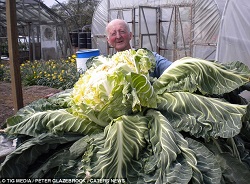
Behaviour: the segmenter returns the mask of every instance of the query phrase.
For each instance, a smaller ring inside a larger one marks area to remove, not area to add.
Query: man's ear
[[[130,40],[131,40],[133,36],[132,32],[130,32]]]
[[[109,47],[113,47],[110,43],[108,37],[106,37],[107,42],[109,46]]]
[[[107,42],[110,46],[109,40],[109,39],[110,38],[106,37]]]

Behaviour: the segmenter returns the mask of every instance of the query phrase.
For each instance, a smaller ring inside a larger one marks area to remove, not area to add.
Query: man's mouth
[[[116,42],[117,43],[120,44],[118,43],[123,43],[123,41],[121,40]]]

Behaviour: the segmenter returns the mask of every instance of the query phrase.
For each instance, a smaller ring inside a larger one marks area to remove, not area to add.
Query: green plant
[[[8,65],[4,64],[0,64],[0,81],[10,82],[11,81],[10,76],[10,69]]]
[[[4,65],[2,63],[0,66],[0,79],[3,79],[4,77]]]
[[[23,143],[7,157],[0,167],[0,176],[4,178],[82,178],[92,182],[101,179],[118,179],[132,183],[249,183],[250,166],[249,143],[250,139],[249,104],[238,94],[243,90],[249,90],[249,83],[250,71],[243,63],[235,62],[224,64],[193,58],[184,58],[173,63],[158,79],[152,78],[144,69],[151,71],[155,66],[150,51],[140,49],[136,51],[131,50],[116,54],[111,58],[99,57],[94,59],[91,68],[79,79],[74,88],[55,95],[47,99],[41,99],[23,108],[14,116],[8,119],[8,127],[5,132],[9,135],[17,136]],[[230,101],[237,99],[238,104]]]
[[[72,88],[75,82],[79,79],[80,75],[81,74],[77,71],[76,64],[76,57],[77,56],[73,55],[72,56],[66,59],[62,59],[45,61],[33,61],[35,62],[27,61],[25,62],[20,65],[20,69],[21,73],[22,83],[24,86],[41,85],[59,89],[67,89]],[[2,81],[9,82],[11,81],[10,76],[10,70],[8,65],[1,65],[2,73],[3,78],[1,78]]]
[[[4,55],[7,55],[8,53],[8,46],[7,41],[4,41],[0,42],[0,53]]]

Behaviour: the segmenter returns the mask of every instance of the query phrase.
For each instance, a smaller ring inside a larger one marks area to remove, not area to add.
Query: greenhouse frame
[[[249,56],[249,44],[250,36],[248,31],[250,26],[246,18],[249,7],[246,0],[237,1],[233,0],[145,0],[135,1],[129,0],[125,1],[119,0],[102,0],[97,8],[93,17],[92,26],[92,41],[96,48],[100,49],[102,54],[110,54],[114,53],[114,49],[109,46],[106,41],[105,28],[106,24],[111,20],[115,18],[121,18],[127,21],[133,33],[133,37],[131,44],[133,48],[147,48],[157,52],[172,61],[188,56],[211,60],[217,60],[225,62],[231,60],[240,60],[243,62],[248,62],[247,59]],[[232,43],[228,38],[233,36],[235,41]],[[241,44],[241,48],[237,49],[237,44]],[[224,45],[231,45],[231,49],[227,46]],[[237,51],[236,55],[232,54]]]
[[[19,53],[21,61],[30,60],[35,60],[44,59],[42,60],[54,59],[67,56],[72,54],[72,50],[69,36],[65,21],[52,10],[39,0],[16,0],[16,10],[18,35]],[[0,0],[0,46],[6,48],[1,50],[7,50],[7,34],[6,11],[6,0]],[[0,55],[3,55],[7,53],[1,53]]]

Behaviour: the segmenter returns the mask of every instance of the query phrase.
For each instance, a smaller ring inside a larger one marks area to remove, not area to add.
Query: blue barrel
[[[85,50],[80,50],[76,52],[76,57],[77,67],[78,71],[82,72],[86,71],[87,68],[86,65],[87,60],[91,57],[98,56],[100,55],[100,53],[99,49],[83,49]]]

